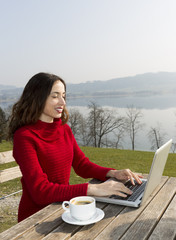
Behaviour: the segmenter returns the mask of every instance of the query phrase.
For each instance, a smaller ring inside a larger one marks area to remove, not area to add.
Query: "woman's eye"
[[[63,98],[65,101],[66,97],[65,95],[63,96],[55,95],[50,96],[54,99],[57,98]]]

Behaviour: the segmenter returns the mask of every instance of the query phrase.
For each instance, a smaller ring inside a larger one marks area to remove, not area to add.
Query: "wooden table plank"
[[[26,232],[17,239],[19,240],[26,240],[24,239],[32,240],[37,239],[37,240],[41,239],[48,234],[57,227],[61,224],[62,224],[62,221],[61,216],[64,210],[63,209],[59,209],[61,210],[57,211],[49,217],[35,226],[36,227],[29,229],[31,230]]]
[[[51,233],[47,235],[47,236],[42,239],[42,240],[46,240],[50,239],[51,240],[60,239],[65,240],[63,239],[68,239],[76,232],[82,228],[80,226],[68,224],[63,222],[62,224]]]
[[[126,239],[138,239],[142,240],[143,239],[156,240],[175,239],[176,237],[176,178],[162,177],[162,180],[160,184],[144,205],[137,209],[113,204],[109,204],[97,202],[97,207],[101,208],[105,213],[104,219],[94,224],[84,226],[80,226],[68,224],[62,221],[61,214],[62,216],[63,211],[61,203],[55,203],[50,205],[16,225],[2,233],[0,233],[0,239],[7,240],[37,239],[50,240],[54,239],[69,240],[90,240],[94,239],[98,240],[103,239],[109,240]]]
[[[150,237],[149,240],[164,240],[168,239],[172,240],[176,239],[176,194],[172,201],[168,207],[168,208],[160,220],[154,231]]]
[[[130,239],[130,240],[135,239],[140,239],[140,240],[148,238],[156,225],[167,207],[169,204],[175,193],[176,189],[176,178],[170,178],[152,201],[146,208],[130,228],[121,239],[125,240]],[[169,227],[167,226],[168,227],[168,231],[169,231]]]
[[[135,208],[127,207],[114,219],[112,223],[105,228],[102,232],[102,233],[97,236],[96,240],[100,240],[104,239],[108,240],[108,239],[112,240],[116,240],[121,238],[123,235],[133,223],[140,215],[153,198],[158,192],[163,185],[165,184],[168,179],[168,177],[162,177],[161,183],[159,185],[152,194],[146,202],[146,203],[138,208]],[[134,239],[136,240],[138,238]]]
[[[55,204],[52,204],[46,207],[40,211],[33,215],[21,222],[8,229],[0,234],[0,239],[7,240],[14,240],[16,239],[26,232],[29,231],[36,226],[41,222],[48,218],[48,216],[52,215],[55,212],[59,211],[61,208],[61,204],[59,203]]]

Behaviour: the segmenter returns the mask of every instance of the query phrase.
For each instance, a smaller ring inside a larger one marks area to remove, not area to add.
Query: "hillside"
[[[97,81],[75,84],[67,83],[67,97],[69,98],[91,96],[140,96],[144,97],[149,96],[169,94],[176,94],[176,72],[171,73],[167,72],[160,72],[158,73],[147,73],[134,76],[121,78],[117,78],[105,81]],[[0,103],[8,102],[12,103],[18,99],[23,89],[24,88],[18,88],[14,86],[0,85]]]
[[[67,84],[67,90],[70,96],[77,95],[83,95],[88,94],[86,95],[104,94],[102,93],[119,95],[128,94],[135,94],[144,93],[151,94],[160,93],[162,94],[167,93],[171,93],[176,92],[176,73],[158,72],[160,73],[147,73],[130,77],[118,78],[113,79],[105,81],[96,81],[77,84]]]

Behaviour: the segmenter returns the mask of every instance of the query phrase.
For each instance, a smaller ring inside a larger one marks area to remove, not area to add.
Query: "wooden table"
[[[11,240],[16,239],[32,239],[30,240],[42,239],[46,240],[53,239],[80,239],[87,240],[85,239],[93,240],[91,239],[102,240],[112,239],[116,240],[119,239],[137,240],[148,239],[152,240],[161,239],[165,240],[176,239],[176,178],[173,177],[169,178],[164,175],[160,184],[144,205],[137,209],[133,208],[120,206],[112,204],[97,203],[97,207],[101,208],[105,213],[104,219],[94,224],[83,226],[71,225],[63,222],[61,216],[63,212],[61,205],[61,203],[55,203],[50,205],[28,218],[0,234],[0,239],[6,240],[7,239]]]

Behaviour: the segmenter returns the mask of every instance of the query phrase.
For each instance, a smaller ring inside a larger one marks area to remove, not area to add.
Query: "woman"
[[[78,175],[84,178],[96,178],[104,181],[109,177],[114,177],[120,180],[125,180],[130,179],[134,185],[133,177],[138,183],[142,183],[139,177],[128,169],[122,170],[116,170],[99,166],[89,161],[77,144],[70,128],[67,124],[68,114],[66,107],[66,86],[64,81],[59,77],[55,75],[44,73],[38,73],[31,78],[24,89],[21,98],[13,107],[11,118],[9,124],[9,138],[13,140],[13,155],[16,161],[19,165],[22,173],[22,179],[21,179],[23,191],[18,213],[18,221],[21,221],[51,203],[68,200],[76,196],[86,195],[99,196],[106,196],[116,194],[124,197],[128,194],[133,193],[120,182],[109,181],[98,185],[87,183],[73,185],[69,185],[70,172],[72,166]]]

